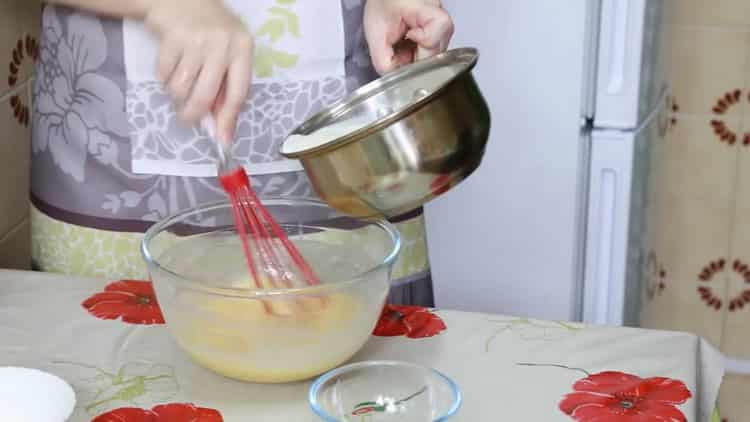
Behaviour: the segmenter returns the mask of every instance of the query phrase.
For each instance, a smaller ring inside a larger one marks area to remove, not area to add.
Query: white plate
[[[34,369],[14,367],[0,367],[0,409],[2,409],[2,420],[10,422],[64,422],[70,417],[74,410],[76,401],[74,391],[68,383],[54,375]]]

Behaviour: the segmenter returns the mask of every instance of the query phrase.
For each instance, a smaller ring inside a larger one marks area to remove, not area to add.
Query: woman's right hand
[[[252,74],[254,41],[252,35],[240,18],[227,8],[222,0],[149,0],[144,15],[145,25],[160,39],[160,50],[156,74],[173,99],[182,120],[187,123],[195,124],[207,114],[213,112],[216,120],[218,139],[227,142],[233,139],[239,113],[249,94]]]

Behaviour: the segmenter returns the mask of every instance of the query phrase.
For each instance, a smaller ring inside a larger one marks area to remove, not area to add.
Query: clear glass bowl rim
[[[153,224],[145,233],[141,242],[141,255],[148,266],[153,280],[155,271],[162,271],[180,280],[186,286],[192,289],[219,296],[248,298],[265,298],[322,294],[341,289],[351,285],[367,281],[370,274],[383,270],[388,270],[398,257],[402,246],[401,235],[394,225],[384,220],[368,220],[363,222],[377,226],[390,237],[392,244],[391,248],[382,261],[371,268],[344,280],[337,280],[314,286],[300,288],[282,289],[265,289],[214,287],[210,287],[198,281],[190,279],[162,266],[153,255],[149,247],[152,240],[168,228],[194,214],[232,207],[228,199],[198,205],[176,213]],[[327,204],[314,199],[295,197],[261,196],[260,200],[266,205],[294,206],[299,205],[330,208]],[[299,224],[303,227],[321,227],[311,225]],[[347,218],[357,218],[342,215]]]
[[[450,408],[445,414],[438,417],[432,422],[444,422],[457,413],[462,403],[463,398],[459,387],[452,379],[441,372],[431,368],[416,364],[407,362],[390,360],[370,360],[343,365],[328,372],[322,375],[310,385],[308,396],[308,401],[314,413],[327,422],[341,422],[340,420],[326,413],[318,403],[317,396],[322,386],[332,379],[353,371],[386,366],[408,368],[432,373],[445,382],[450,388],[453,394],[453,403]]]

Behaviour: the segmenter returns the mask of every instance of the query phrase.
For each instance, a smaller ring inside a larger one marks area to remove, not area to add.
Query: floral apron
[[[146,32],[134,22],[95,17],[60,6],[44,6],[41,49],[33,91],[32,193],[32,250],[35,267],[45,271],[110,278],[143,278],[147,274],[138,249],[143,232],[155,221],[173,213],[203,203],[220,200],[225,196],[216,182],[213,145],[195,129],[179,124],[168,98],[151,74],[157,48]],[[266,0],[254,2],[251,14],[243,0],[228,1],[256,33],[256,65],[251,97],[240,116],[235,154],[244,159],[255,188],[261,195],[316,196],[297,162],[283,159],[276,151],[286,135],[313,113],[377,76],[370,63],[362,28],[363,0],[345,0],[326,11],[305,10],[304,2]],[[432,306],[433,298],[421,210],[393,220],[405,240],[402,254],[395,266],[390,301],[394,303]],[[320,25],[321,14],[330,19],[338,15],[338,25]],[[314,11],[316,19],[304,19]]]

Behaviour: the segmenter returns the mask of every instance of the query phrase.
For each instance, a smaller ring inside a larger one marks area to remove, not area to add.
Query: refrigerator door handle
[[[622,91],[625,79],[626,70],[626,54],[628,47],[628,25],[629,15],[628,10],[630,1],[617,0],[614,4],[610,4],[607,11],[610,15],[608,21],[611,23],[609,29],[610,53],[608,71],[606,75],[607,80],[604,84],[609,94],[617,94]]]
[[[638,102],[641,89],[641,78],[643,59],[645,20],[648,0],[602,0],[600,19],[600,36],[598,66],[596,104],[596,119],[595,126],[631,130],[638,124],[639,112]]]
[[[586,235],[583,305],[583,319],[585,323],[604,325],[622,325],[624,321],[624,312],[626,261],[632,173],[632,140],[627,136],[613,134],[612,136],[598,135],[592,143]]]

